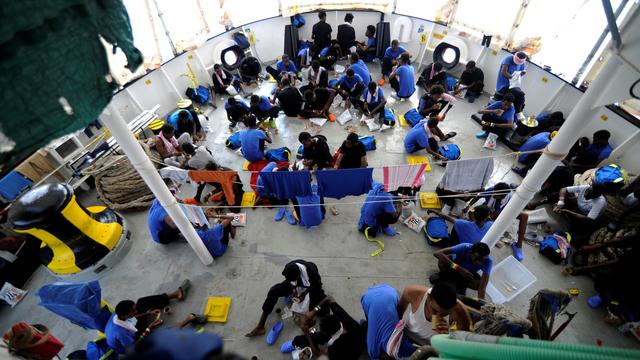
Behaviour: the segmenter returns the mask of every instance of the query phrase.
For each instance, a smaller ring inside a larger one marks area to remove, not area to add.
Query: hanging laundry
[[[358,168],[354,169],[324,170],[315,171],[319,192],[322,196],[331,198],[340,199],[346,196],[356,196],[368,193],[372,189],[373,180],[372,176],[373,172],[373,168]]]
[[[261,190],[262,185],[259,179],[260,171],[264,169],[268,165],[272,162],[265,160],[261,160],[256,162],[250,163],[247,162],[247,167],[245,170],[251,171],[250,180],[250,185],[256,194],[260,194],[264,191]],[[283,162],[276,162],[276,167],[278,168],[285,167],[289,168],[289,162],[281,161]]]
[[[193,170],[188,172],[190,179],[195,182],[218,183],[221,185],[226,199],[227,204],[234,204],[235,202],[234,186],[237,176],[237,171],[213,171],[201,170],[195,171]]]
[[[307,228],[320,225],[325,217],[322,211],[321,199],[318,193],[318,187],[314,185],[312,188],[313,193],[308,196],[296,196],[297,203],[295,208],[299,218],[299,224]]]
[[[172,166],[168,166],[158,170],[162,178],[169,179],[179,184],[182,184],[186,182],[189,176],[189,171],[184,169],[179,168]]]
[[[426,164],[417,164],[413,165],[405,165],[389,167],[384,167],[383,170],[384,185],[385,191],[394,191],[401,187],[409,187],[411,188],[420,186],[422,183],[422,175],[426,167]]]
[[[260,178],[262,181],[267,192],[272,194],[277,198],[282,200],[291,199],[296,196],[307,196],[312,195],[310,171],[295,171],[291,172],[279,171],[277,172],[270,172],[260,173]]]
[[[440,188],[452,191],[459,192],[474,191],[484,189],[486,184],[491,176],[494,168],[494,162],[492,157],[467,160],[451,161],[447,163],[444,174],[438,186]]]

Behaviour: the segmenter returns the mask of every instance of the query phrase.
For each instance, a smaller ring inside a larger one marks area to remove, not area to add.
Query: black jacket
[[[337,35],[337,41],[341,48],[342,54],[348,54],[350,47],[355,45],[355,29],[350,25],[346,24],[342,24],[338,26]]]

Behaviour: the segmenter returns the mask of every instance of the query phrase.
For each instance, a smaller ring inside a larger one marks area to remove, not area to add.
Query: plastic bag
[[[321,117],[317,117],[315,118],[309,118],[310,122],[321,127],[327,122],[327,118]]]
[[[375,119],[373,118],[365,118],[363,117],[362,121],[366,124],[370,131],[380,130],[380,125],[376,123]]]
[[[509,88],[521,88],[521,83],[522,75],[521,71],[515,71],[512,75],[511,79],[509,81]]]
[[[347,109],[338,116],[337,121],[340,125],[343,125],[348,122],[352,120],[352,116],[348,109]]]
[[[231,96],[235,96],[238,95],[238,91],[237,90],[234,86],[230,85],[225,89],[227,93],[227,94]]]
[[[489,133],[487,137],[483,146],[483,147],[491,150],[495,150],[497,145],[498,135],[494,133]]]
[[[5,282],[4,286],[0,290],[0,299],[4,300],[8,304],[13,307],[19,303],[24,297],[27,293],[27,291],[18,288],[14,286],[8,282]]]

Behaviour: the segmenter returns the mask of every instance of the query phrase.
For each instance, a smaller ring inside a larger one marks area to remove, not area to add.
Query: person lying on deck
[[[482,119],[478,119],[476,115],[471,115],[475,120],[479,120],[484,134],[476,135],[480,137],[486,137],[489,132],[504,136],[509,129],[513,129],[513,125],[515,113],[515,109],[513,105],[514,99],[513,94],[506,94],[501,101],[494,102],[484,109],[477,112],[482,115]]]
[[[461,301],[457,299],[456,292],[452,286],[446,283],[438,283],[431,288],[421,285],[408,285],[403,289],[398,306],[398,314],[405,322],[404,335],[417,345],[429,345],[432,336],[438,334],[447,334],[451,325],[455,324],[457,331],[471,331],[471,319],[470,315]]]
[[[491,212],[489,216],[489,220],[495,220],[506,206],[513,193],[508,191],[512,188],[508,184],[501,182],[485,190],[489,193],[494,192],[496,193],[490,195],[480,194],[469,202],[467,206],[463,209],[463,213],[467,213],[472,208],[482,205],[486,205],[490,208]],[[511,245],[514,257],[520,261],[524,259],[523,245],[529,217],[527,212],[521,212],[516,218],[518,221],[518,228],[517,241],[512,243]]]
[[[152,203],[148,215],[148,223],[149,231],[153,240],[157,243],[165,245],[179,240],[183,240],[184,238],[177,226],[157,198]],[[226,252],[230,237],[235,239],[235,227],[231,225],[231,220],[233,220],[233,216],[217,216],[221,219],[220,223],[210,228],[206,226],[195,228],[196,232],[202,240],[212,256],[217,257],[221,256]],[[206,214],[212,217],[213,214]]]
[[[475,244],[463,243],[437,251],[434,255],[438,260],[438,264],[439,272],[430,276],[429,281],[435,285],[442,283],[448,283],[455,287],[457,294],[465,295],[467,287],[478,291],[478,298],[484,299],[486,290],[493,264],[493,260],[490,254],[490,250],[487,244],[480,242]],[[478,274],[481,270],[482,274]]]
[[[459,219],[447,214],[443,214],[441,211],[431,209],[426,212],[428,213],[432,213],[443,218],[453,224],[452,230],[449,236],[449,241],[441,246],[448,247],[463,243],[467,243],[474,244],[480,242],[494,222],[488,220],[491,212],[490,208],[484,204],[476,207],[471,211],[469,213],[470,220]]]
[[[244,336],[248,337],[252,337],[265,334],[266,330],[265,325],[267,318],[274,308],[279,298],[292,296],[296,308],[301,311],[307,316],[309,312],[316,310],[322,316],[328,314],[328,308],[315,309],[326,296],[322,286],[322,282],[317,265],[311,262],[300,259],[289,262],[286,264],[282,272],[285,279],[280,283],[273,285],[268,292],[267,296],[262,306],[262,313],[259,321],[256,327]]]
[[[354,319],[331,297],[327,296],[313,310],[308,312],[305,316],[304,323],[301,327],[303,331],[304,335],[297,336],[281,345],[281,353],[289,353],[297,349],[311,348],[314,356],[327,355],[330,360],[351,359],[358,359],[362,353],[366,346],[366,330]],[[309,329],[309,325],[313,324],[316,314],[324,308],[329,308],[332,314],[322,318],[320,321],[319,331],[311,333]]]
[[[257,121],[255,115],[250,115],[246,117],[246,124],[249,129],[241,130],[240,133],[241,153],[246,160],[250,162],[255,162],[263,159],[264,157],[265,142],[272,143],[272,140],[269,135],[262,130],[257,129]]]
[[[115,310],[108,321],[105,330],[106,341],[108,346],[117,354],[123,354],[142,337],[146,337],[151,331],[159,326],[163,323],[159,316],[170,304],[170,300],[174,300],[183,301],[186,297],[190,284],[189,280],[185,280],[178,289],[171,293],[142,297],[135,302],[131,300],[123,300],[116,305]],[[206,323],[206,316],[192,314],[191,313],[178,326],[182,328],[191,323],[197,323],[201,324]]]
[[[427,119],[430,132],[434,135],[439,137],[440,141],[445,141],[457,135],[457,132],[449,132],[446,136],[439,127],[439,122],[444,121],[448,112],[452,105],[448,104],[455,99],[449,99],[452,97],[447,94],[442,86],[438,85],[435,85],[430,88],[429,92],[424,94],[419,101],[418,110],[419,114]],[[448,106],[447,110],[444,109]]]

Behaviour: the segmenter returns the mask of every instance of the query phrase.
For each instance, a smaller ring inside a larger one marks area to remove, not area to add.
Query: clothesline
[[[383,200],[349,202],[339,202],[319,204],[298,204],[297,207],[318,206],[330,206],[361,205],[365,203],[379,203],[388,202],[390,197],[393,201],[398,200],[407,200],[409,201],[420,200],[416,197],[396,196],[391,195],[389,196],[368,196],[367,199],[374,198],[386,198]],[[506,189],[504,190],[486,191],[465,193],[453,195],[429,196],[423,196],[422,198],[432,199],[436,198],[440,199],[445,198],[462,198],[475,197],[479,195],[483,196],[496,195],[506,195],[516,190],[514,189]],[[281,205],[255,205],[251,206],[211,205],[194,205],[205,209],[212,208],[226,208],[230,209],[239,208],[274,208],[281,207]]]

